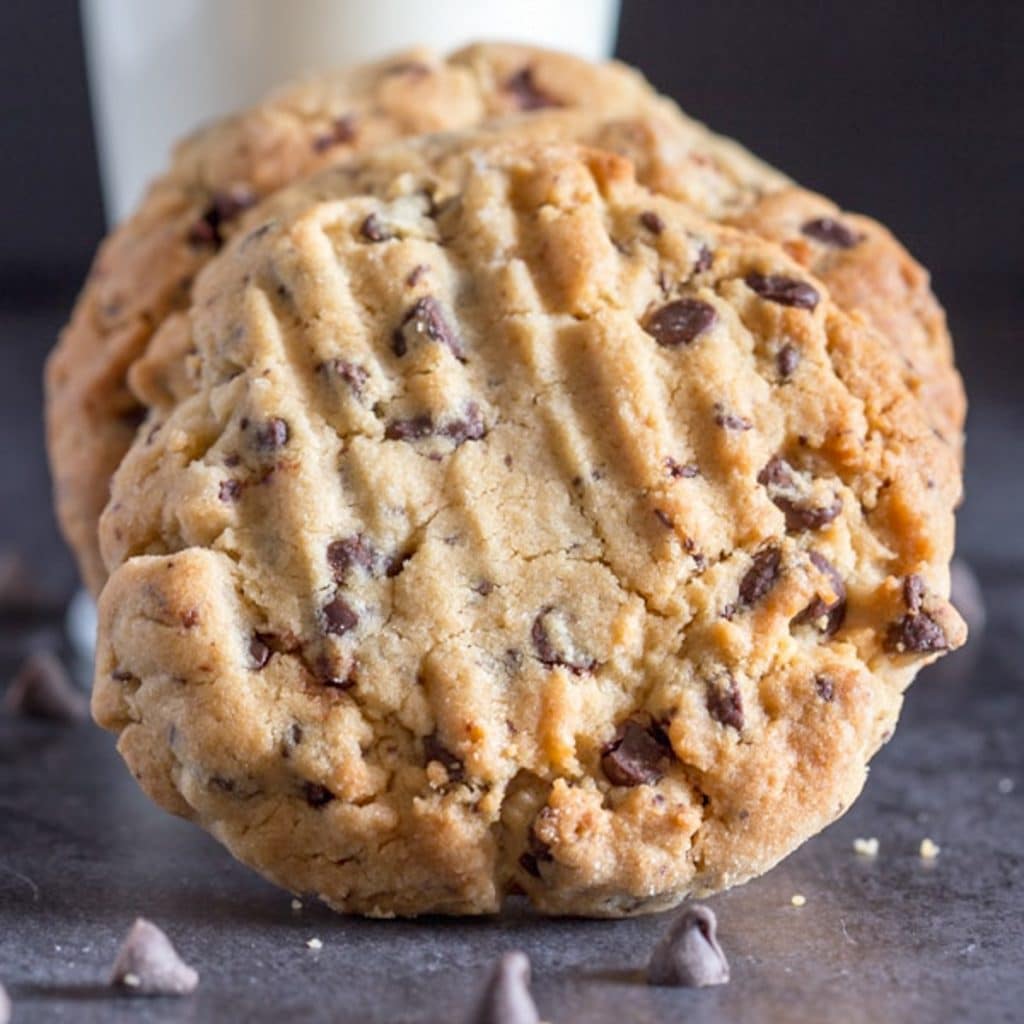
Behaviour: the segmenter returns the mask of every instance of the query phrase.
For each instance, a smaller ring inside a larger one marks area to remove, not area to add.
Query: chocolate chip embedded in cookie
[[[963,627],[945,598],[953,525],[949,490],[931,484],[956,477],[956,455],[936,437],[883,338],[835,306],[822,283],[768,242],[712,223],[636,183],[629,161],[602,150],[483,134],[426,138],[385,149],[283,192],[265,204],[266,231],[232,238],[200,278],[189,320],[198,383],[151,439],[139,436],[118,472],[100,531],[111,576],[102,596],[94,708],[144,788],[161,804],[206,826],[241,859],[289,889],[317,894],[338,909],[376,915],[493,912],[515,891],[546,912],[615,916],[667,908],[693,892],[725,888],[765,870],[850,805],[917,669],[941,653],[922,617],[942,628],[942,647],[959,644]],[[407,231],[369,245],[358,226],[408,199]],[[776,372],[785,345],[801,353],[794,376]],[[240,492],[224,501],[224,479],[240,480]]]

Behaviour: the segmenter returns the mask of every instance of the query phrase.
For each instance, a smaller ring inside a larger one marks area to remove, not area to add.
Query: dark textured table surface
[[[1024,413],[1019,397],[1021,333],[1008,302],[967,302],[992,284],[963,282],[954,320],[973,402],[967,501],[961,520],[961,548],[981,575],[990,615],[986,633],[945,669],[927,672],[910,691],[901,727],[875,761],[864,795],[845,817],[763,878],[712,900],[734,977],[727,987],[697,991],[650,989],[635,977],[668,920],[664,916],[616,922],[542,920],[514,908],[499,920],[370,922],[338,917],[314,905],[293,912],[289,897],[242,869],[208,837],[150,806],[121,765],[108,738],[89,725],[63,727],[0,716],[0,978],[14,1000],[14,1021],[459,1021],[491,960],[501,951],[522,947],[533,959],[537,1002],[550,1022],[892,1022],[1024,1020],[1024,538],[1020,530],[1024,477],[1020,471]],[[43,583],[61,593],[72,584],[70,564],[57,543],[47,506],[38,412],[38,377],[45,341],[59,319],[52,313],[0,314],[0,510],[3,542],[26,553]],[[202,977],[198,993],[185,999],[129,1000],[111,995],[104,982],[121,936],[139,913],[162,925]],[[6,630],[2,639],[4,679],[30,638],[22,629]],[[878,858],[858,857],[851,845],[857,836],[879,838]],[[934,863],[921,860],[918,845],[926,835],[942,847]],[[305,946],[315,936],[324,944],[318,952]]]

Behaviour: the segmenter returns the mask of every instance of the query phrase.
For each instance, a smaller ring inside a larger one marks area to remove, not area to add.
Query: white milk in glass
[[[149,179],[165,165],[174,140],[206,120],[255,102],[273,87],[297,76],[387,54],[396,49],[422,43],[444,51],[474,40],[513,40],[572,51],[590,59],[606,58],[614,46],[619,0],[321,0],[82,0],[83,24],[108,220],[118,222],[137,204]]]

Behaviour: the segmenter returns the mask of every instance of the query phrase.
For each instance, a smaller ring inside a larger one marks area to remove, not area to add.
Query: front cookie
[[[823,286],[771,244],[709,222],[636,184],[629,162],[605,152],[548,144],[484,144],[469,137],[399,145],[285,193],[201,275],[190,318],[198,358],[197,392],[139,437],[117,475],[101,534],[110,580],[103,594],[94,708],[143,786],[162,806],[201,822],[244,861],[289,889],[317,894],[338,909],[372,914],[491,913],[514,891],[548,912],[617,915],[656,909],[757,875],[841,813],[860,791],[867,761],[895,724],[902,691],[922,664],[962,641],[963,627],[946,599],[957,474],[955,455],[934,436],[884,340],[834,306]]]

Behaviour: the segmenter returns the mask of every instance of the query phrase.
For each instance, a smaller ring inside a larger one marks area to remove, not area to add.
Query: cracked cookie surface
[[[344,910],[377,915],[493,912],[515,891],[546,912],[619,915],[659,909],[759,874],[842,812],[860,791],[869,758],[894,728],[903,690],[922,665],[963,641],[963,625],[946,599],[958,475],[955,453],[936,438],[884,338],[834,305],[825,286],[775,246],[696,216],[688,206],[636,184],[632,163],[607,151],[473,136],[423,139],[383,150],[282,193],[200,275],[187,328],[195,356],[193,393],[148,424],[119,469],[100,531],[110,579],[102,595],[93,708],[145,790],[165,808],[195,820],[266,877]]]
[[[169,171],[154,183],[138,211],[105,241],[47,371],[47,434],[59,520],[88,586],[96,593],[106,577],[97,543],[97,521],[109,495],[109,480],[150,409],[159,412],[188,392],[189,337],[184,320],[195,276],[245,223],[256,203],[304,175],[400,136],[464,128],[511,117],[516,131],[549,134],[556,123],[562,138],[603,145],[632,157],[645,184],[685,201],[710,217],[738,222],[783,244],[828,283],[841,307],[861,310],[904,356],[904,377],[924,396],[934,424],[955,448],[963,425],[963,397],[942,312],[930,292],[927,275],[883,228],[865,218],[848,219],[831,204],[800,189],[735,144],[682,115],[671,102],[657,95],[638,74],[618,64],[595,65],[567,55],[513,45],[481,44],[444,58],[421,49],[286,89],[254,109],[211,126],[179,146]]]

